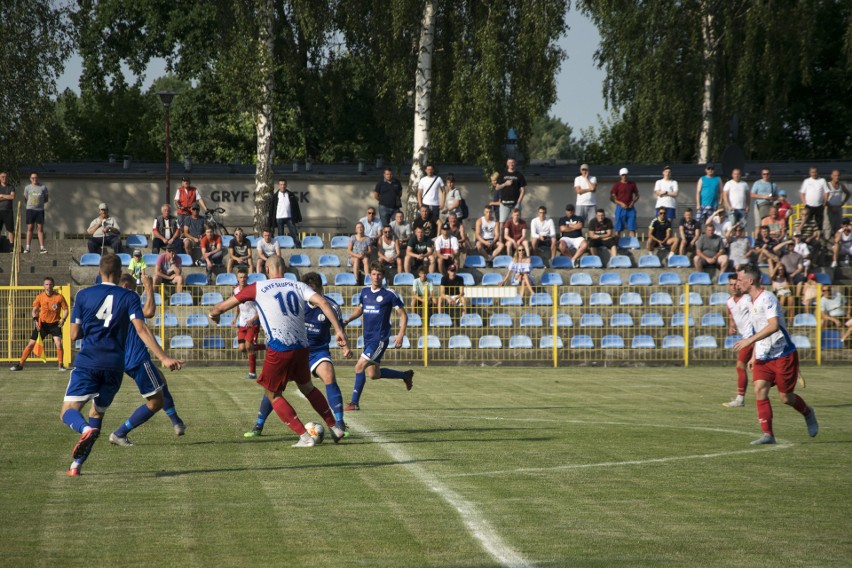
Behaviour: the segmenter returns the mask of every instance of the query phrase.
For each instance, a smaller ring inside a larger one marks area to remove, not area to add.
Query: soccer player
[[[370,269],[371,286],[366,286],[361,290],[358,308],[343,322],[344,326],[357,319],[363,315],[364,350],[355,366],[355,381],[351,402],[345,407],[344,411],[353,411],[360,410],[359,401],[368,376],[372,379],[402,379],[407,390],[412,390],[414,370],[400,371],[387,368],[378,368],[388,344],[391,330],[390,318],[393,309],[398,310],[400,318],[400,330],[394,341],[395,348],[399,348],[402,344],[407,324],[407,316],[402,299],[391,289],[383,288],[384,266],[378,262],[373,262]]]
[[[128,333],[125,354],[125,373],[133,379],[146,403],[139,406],[121,426],[109,435],[110,444],[128,447],[134,445],[127,436],[129,432],[145,423],[162,408],[171,421],[176,434],[180,436],[184,435],[186,428],[176,411],[175,405],[164,376],[153,364],[148,350],[135,330],[131,328]],[[147,318],[153,317],[155,313],[155,303],[152,279],[143,273],[142,278],[146,299],[142,307],[142,315]],[[135,276],[123,273],[119,280],[119,286],[128,290],[135,291]]]
[[[237,305],[237,317],[232,320],[231,327],[238,327],[238,350],[247,354],[249,365],[249,372],[245,378],[249,379],[256,379],[257,350],[266,350],[266,345],[256,343],[259,335],[259,316],[256,303],[252,301],[248,301]],[[234,296],[247,286],[248,274],[247,268],[240,268],[237,273],[238,284],[233,290]]]
[[[62,328],[68,316],[69,309],[64,297],[54,290],[54,278],[46,277],[43,281],[44,290],[37,295],[33,302],[32,315],[35,325],[31,337],[22,354],[20,361],[10,367],[10,371],[20,371],[36,344],[36,340],[40,336],[43,341],[48,334],[52,336],[56,347],[58,363],[58,370],[62,372],[68,370],[63,366]]]
[[[742,292],[737,285],[738,276],[734,273],[728,276],[728,288],[731,295],[727,301],[727,305],[729,316],[729,334],[737,333],[743,338],[747,338],[754,334],[754,328],[752,323],[751,314],[752,303],[751,296]],[[739,351],[736,364],[737,378],[737,396],[732,400],[721,405],[728,408],[744,407],[744,401],[748,380],[747,366],[752,357],[754,346],[751,345]]]
[[[282,421],[301,437],[293,447],[310,447],[315,445],[295,411],[282,394],[288,382],[293,380],[314,408],[323,418],[330,429],[332,438],[336,443],[345,433],[338,425],[324,397],[311,383],[309,360],[309,346],[305,322],[306,302],[319,308],[334,328],[338,345],[348,350],[348,341],[334,311],[326,299],[302,282],[292,282],[283,278],[284,262],[280,257],[274,256],[265,261],[269,280],[246,286],[235,295],[215,306],[208,316],[217,324],[221,314],[246,301],[256,302],[267,339],[267,355],[260,375],[257,381],[264,389],[273,409]]]
[[[332,323],[319,308],[308,305],[305,317],[310,354],[309,359],[311,373],[322,380],[326,386],[327,399],[338,426],[345,431],[342,394],[336,380],[336,374],[329,347],[331,337],[330,332]],[[251,431],[243,435],[248,438],[261,436],[266,419],[273,410],[268,398],[264,395],[261,401],[256,424]],[[321,276],[313,271],[303,276],[302,281],[318,294],[323,295],[323,290]],[[329,304],[334,312],[338,322],[343,321],[339,305],[327,296],[323,296]],[[348,346],[343,351],[344,357],[348,359],[353,356]],[[301,391],[303,385],[299,385]]]
[[[819,428],[814,410],[799,396],[794,391],[799,373],[798,354],[784,323],[783,309],[775,295],[761,286],[761,273],[756,266],[748,265],[739,269],[737,287],[752,298],[751,316],[755,334],[734,344],[734,350],[740,351],[754,345],[754,352],[749,365],[751,367],[759,422],[764,435],[750,443],[754,445],[772,444],[776,442],[772,426],[772,409],[768,397],[770,388],[774,385],[778,388],[781,400],[804,416],[807,426],[808,434],[812,437],[816,436]]]
[[[76,368],[72,371],[61,411],[62,422],[81,435],[72,452],[74,460],[66,475],[79,477],[81,467],[99,436],[104,415],[120,388],[125,365],[125,354],[129,329],[133,327],[142,341],[167,368],[178,371],[182,366],[182,361],[169,357],[157,343],[143,320],[139,295],[116,285],[121,275],[121,261],[116,255],[108,254],[101,258],[99,271],[103,283],[81,290],[76,296],[72,313],[71,335],[73,340],[82,338],[82,347],[75,360]],[[81,411],[89,400],[92,400],[88,422]]]

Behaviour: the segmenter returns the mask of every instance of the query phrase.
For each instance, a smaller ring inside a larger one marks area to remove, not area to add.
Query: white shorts
[[[573,238],[569,237],[561,237],[559,242],[564,243],[571,248],[578,249],[582,244],[586,242],[586,239],[583,237],[577,237]]]
[[[848,241],[844,242],[842,241],[838,244],[840,244],[839,251],[841,255],[852,255],[852,241]]]

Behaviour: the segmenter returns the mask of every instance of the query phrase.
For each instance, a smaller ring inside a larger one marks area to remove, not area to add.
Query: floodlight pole
[[[161,91],[157,93],[164,108],[165,122],[165,196],[164,203],[168,204],[171,203],[170,195],[170,109],[172,101],[177,93],[170,91]]]

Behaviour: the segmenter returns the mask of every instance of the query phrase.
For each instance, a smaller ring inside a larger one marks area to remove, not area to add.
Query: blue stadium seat
[[[324,244],[321,237],[314,235],[305,236],[301,243],[301,247],[304,249],[320,249],[324,248]]]
[[[502,341],[499,336],[493,335],[485,335],[479,338],[478,347],[481,349],[497,348],[498,349],[502,348]]]
[[[295,243],[292,237],[288,235],[282,235],[274,238],[275,241],[279,243],[279,248],[295,248]],[[347,245],[348,248],[348,242]]]
[[[560,295],[559,306],[582,306],[583,302],[582,298],[579,293],[573,292],[567,292]]]
[[[231,273],[223,273],[216,276],[215,285],[220,286],[237,286],[238,282],[235,274]]]
[[[253,284],[264,281],[267,279],[266,275],[262,273],[249,273],[247,279],[247,284]]]
[[[546,335],[541,337],[539,344],[539,348],[552,349],[554,345],[554,335]],[[564,346],[562,340],[558,335],[556,338],[556,347],[561,350]]]
[[[655,349],[656,345],[654,340],[652,336],[648,335],[638,335],[633,337],[631,344],[631,349]]]
[[[132,258],[130,254],[124,253],[118,253],[117,255],[121,262],[121,266],[125,267],[129,266],[129,264]]]
[[[688,280],[688,284],[693,285],[711,285],[712,282],[708,273],[702,272],[694,272],[689,274]]]
[[[165,327],[178,327],[178,320],[176,315],[171,313],[165,313],[161,321],[161,317],[159,314],[155,316],[153,326],[156,327],[160,327],[162,320],[162,325]]]
[[[464,286],[475,286],[475,281],[473,275],[469,273],[459,273],[456,275],[463,279],[462,280]]]
[[[503,280],[503,275],[496,273],[493,272],[489,273],[485,273],[482,278],[481,285],[486,286],[496,286],[500,284]]]
[[[682,281],[680,277],[677,273],[671,272],[664,272],[659,274],[658,279],[658,285],[681,285]]]
[[[311,261],[309,257],[304,254],[292,254],[289,260],[290,267],[311,267]]]
[[[557,273],[551,273],[542,274],[540,282],[541,286],[548,286],[553,285],[562,286],[564,283],[561,275]]]
[[[126,236],[125,246],[128,248],[146,248],[148,245],[148,241],[146,236],[137,234],[131,234]]]
[[[202,295],[200,302],[200,306],[213,306],[223,301],[223,297],[221,293],[217,292],[207,292]]]
[[[718,345],[715,337],[708,335],[701,335],[694,338],[693,343],[693,349],[717,349]]]
[[[204,286],[208,284],[208,278],[206,274],[202,273],[192,273],[187,275],[185,284],[189,286],[196,285]]]
[[[690,263],[688,257],[684,255],[673,255],[667,259],[667,266],[671,268],[690,268]]]
[[[643,272],[638,272],[630,274],[628,285],[631,286],[648,286],[652,285],[652,281],[650,277],[647,273]]]
[[[590,297],[589,304],[591,306],[609,306],[613,305],[612,297],[609,293],[603,292],[599,292],[595,293],[592,293]]]
[[[600,257],[593,255],[587,255],[580,258],[579,267],[583,269],[594,268],[604,268]]]
[[[552,298],[550,294],[543,292],[538,292],[531,295],[530,300],[530,306],[552,306],[553,304]]]
[[[573,320],[569,314],[559,313],[556,317],[556,323],[557,327],[573,327]],[[551,316],[549,320],[549,329],[553,328],[553,316]]]
[[[194,264],[191,256],[187,254],[183,253],[180,253],[176,255],[180,260],[181,264],[181,266],[186,267],[191,266]]]
[[[214,349],[226,349],[226,343],[225,339],[220,336],[210,336],[208,337],[204,337],[202,341],[202,345],[203,349],[207,350]]]
[[[335,249],[347,249],[350,241],[350,237],[346,236],[338,235],[331,238],[330,248]]]
[[[234,319],[234,315],[233,312],[226,312],[228,313],[221,314],[219,324],[218,322],[218,327],[230,327]]]
[[[651,294],[649,301],[649,305],[654,306],[669,306],[673,305],[673,301],[669,293],[665,292],[655,292]]]
[[[793,320],[793,327],[816,327],[816,317],[812,314],[806,313],[796,314]]]
[[[588,273],[582,272],[572,273],[569,282],[571,286],[592,286],[593,282],[591,277]]]
[[[223,235],[221,236],[222,240],[222,245],[223,249],[226,249],[230,247],[230,245],[234,238],[232,235]],[[254,249],[256,247],[256,243],[255,243],[250,246]]]
[[[505,313],[496,313],[491,315],[489,319],[489,327],[513,327],[513,319],[509,314]]]
[[[432,281],[433,286],[440,286],[441,284],[441,280],[443,276],[441,273],[428,273],[427,276],[427,281],[428,279],[431,283]]]
[[[603,327],[603,321],[601,315],[594,313],[587,314],[582,314],[580,321],[580,327]]]
[[[717,282],[717,284],[722,285],[727,285],[729,276],[732,275],[736,276],[736,272],[723,272],[718,275]]]
[[[711,295],[709,301],[709,305],[714,306],[722,305],[726,305],[728,300],[731,296],[726,292],[716,292]]]
[[[186,292],[181,292],[172,294],[169,301],[169,305],[174,306],[193,306],[192,296]]]
[[[562,256],[558,256],[552,259],[550,264],[552,269],[570,269],[574,267],[572,259],[570,257]]]
[[[366,272],[363,276],[362,281],[362,286],[370,286],[371,284],[371,279],[369,274],[367,273]],[[386,278],[382,278],[382,286],[387,287],[388,283]]]
[[[798,350],[799,349],[808,349],[812,348],[811,342],[807,336],[799,335],[792,335],[791,339]]]
[[[204,314],[194,313],[196,314],[190,314],[187,316],[186,327],[208,327],[209,323],[208,317]]]
[[[411,348],[411,344],[409,339],[408,336],[403,336],[402,345],[401,343],[400,349],[407,349]],[[394,344],[392,340],[390,343],[389,341],[388,349],[395,349]]]
[[[507,307],[522,306],[524,305],[523,300],[520,296],[516,296],[512,297],[507,297],[501,298],[500,303],[500,307]]]
[[[823,330],[821,336],[821,343],[822,349],[830,350],[837,349],[843,349],[843,343],[841,340],[841,334],[840,330]]]
[[[160,306],[162,303],[162,299],[160,294],[156,292],[154,294],[154,298],[155,306]],[[142,302],[143,306],[146,300],[146,295],[147,294],[143,293],[140,298],[141,304]]]
[[[159,256],[158,254],[148,253],[142,255],[143,261],[147,267],[154,267]]]
[[[512,257],[507,255],[499,255],[494,257],[492,261],[492,267],[496,269],[497,268],[508,268],[512,262]]]
[[[532,269],[542,269],[546,267],[541,257],[537,256],[538,255],[534,255],[530,257],[530,265]]]
[[[601,349],[624,349],[624,342],[623,338],[619,335],[604,335],[601,340]]]
[[[435,313],[430,316],[429,323],[429,327],[452,327],[452,320],[449,314],[441,313]]]
[[[662,266],[659,258],[654,254],[647,255],[639,256],[638,263],[638,268],[661,268]]]
[[[471,314],[466,314],[461,317],[459,324],[460,327],[482,327],[483,323],[482,319],[480,315],[476,313],[469,313]]]
[[[493,304],[493,298],[483,298],[475,297],[469,299],[470,305],[472,307],[491,307]]]
[[[479,255],[470,255],[466,257],[463,268],[486,268],[486,263],[484,257]]]
[[[453,349],[472,349],[472,344],[470,338],[466,335],[454,335],[449,338],[448,348]]]
[[[702,316],[701,321],[701,327],[726,327],[727,323],[723,315],[716,313],[707,313]]]
[[[334,284],[336,286],[355,286],[358,284],[354,274],[350,273],[335,273]]]
[[[285,272],[284,276],[284,279],[293,282],[298,282],[299,280],[296,274],[291,272]],[[322,279],[324,285],[328,284],[325,278],[325,275],[321,273],[320,275]]]
[[[685,322],[685,317],[683,313],[676,313],[671,316],[670,325],[672,327],[683,327]],[[688,325],[691,327],[695,325],[694,319],[692,314],[689,315]]]
[[[599,280],[599,284],[602,286],[622,286],[622,279],[618,273],[601,273]]]
[[[412,312],[408,312],[408,327],[422,327],[422,320],[420,314]]]
[[[80,259],[80,266],[99,266],[101,255],[97,253],[84,253]]]
[[[343,295],[337,292],[327,292],[323,294],[340,306],[344,305],[344,300]]]
[[[621,237],[618,241],[618,248],[623,249],[637,249],[642,248],[637,237]]]
[[[634,292],[626,292],[621,295],[619,301],[619,305],[624,306],[640,306],[644,304],[641,297],[638,293]]]
[[[703,305],[703,300],[701,296],[698,292],[689,292],[689,304],[692,306],[698,306]],[[679,300],[679,305],[685,305],[686,301],[686,297],[685,294],[681,294]]]
[[[414,274],[402,272],[394,275],[393,282],[393,286],[411,286],[415,279]]]
[[[348,327],[361,327],[363,323],[362,318],[360,318],[360,317],[356,319],[351,321],[348,325]],[[351,314],[342,314],[344,315],[344,319],[350,315]]]
[[[436,349],[441,347],[441,343],[439,338],[434,335],[429,335],[427,340],[424,341],[424,337],[418,337],[417,348],[421,350],[424,346],[425,342],[429,349]]]
[[[570,343],[570,349],[594,349],[594,343],[590,335],[578,335],[572,337]]]
[[[520,327],[534,327],[538,328],[543,326],[543,321],[540,315],[532,313],[528,314],[523,314],[520,321]]]
[[[729,350],[733,348],[734,344],[742,338],[740,335],[731,335],[724,338],[724,349]]]
[[[509,349],[529,349],[533,348],[533,344],[531,338],[526,335],[515,335],[509,338]]]
[[[831,285],[832,281],[829,275],[825,273],[820,273],[815,273],[817,282],[822,285]]]
[[[685,344],[683,336],[677,335],[669,335],[664,337],[662,344],[662,349],[683,349],[685,346]]]
[[[252,249],[256,249],[259,238],[253,235],[246,235],[246,238],[249,242]]]
[[[611,256],[607,264],[607,268],[632,268],[632,263],[630,258],[626,256],[622,255]]]
[[[341,264],[338,256],[333,254],[324,254],[319,257],[318,263],[318,267],[340,267]]]
[[[665,325],[662,317],[660,313],[654,312],[649,312],[642,315],[640,322],[640,327],[662,327]]]
[[[611,316],[610,321],[610,327],[633,327],[634,322],[631,315],[627,313],[616,313]]]
[[[356,341],[356,349],[361,350],[364,348],[364,340],[363,335],[359,335]]]
[[[187,349],[195,347],[191,336],[187,335],[178,335],[172,337],[170,341],[170,349]]]

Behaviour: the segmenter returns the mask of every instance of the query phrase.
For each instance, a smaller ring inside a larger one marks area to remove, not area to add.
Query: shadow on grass
[[[520,406],[504,407],[492,407],[488,406],[478,407],[454,407],[438,408],[434,407],[418,408],[404,408],[394,409],[393,412],[424,412],[447,411],[469,411],[480,412],[509,410],[507,411],[521,410],[525,411],[534,410],[566,410],[584,408],[580,405],[572,406],[534,406],[524,407]],[[443,418],[439,416],[436,418]]]
[[[161,478],[177,477],[188,475],[218,473],[229,473],[259,471],[279,471],[325,469],[352,469],[375,468],[424,463],[450,461],[446,459],[435,459],[424,459],[400,461],[368,462],[325,464],[312,464],[281,466],[247,467],[196,469],[168,471],[168,470],[155,472],[154,477]]]

